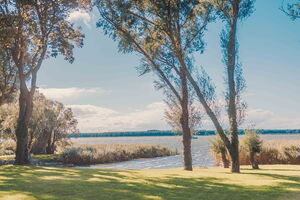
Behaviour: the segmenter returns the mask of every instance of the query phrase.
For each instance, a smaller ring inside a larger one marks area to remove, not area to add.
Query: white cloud
[[[246,117],[247,121],[255,123],[259,123],[260,124],[266,121],[267,121],[275,116],[276,115],[272,112],[267,110],[261,109],[250,109],[246,111],[247,115]]]
[[[100,88],[81,88],[73,87],[71,88],[39,88],[39,91],[45,95],[48,98],[60,101],[68,99],[74,99],[79,97],[85,95],[102,94],[106,92],[106,91]]]
[[[164,112],[166,105],[162,102],[155,102],[145,106],[144,109],[127,112],[119,112],[115,110],[99,106],[91,105],[87,104],[83,105],[78,104],[72,105],[66,105],[74,110],[73,111],[79,123],[78,126],[81,132],[95,132],[118,131],[136,131],[152,129],[171,129],[166,122],[164,118]],[[255,128],[274,129],[295,129],[300,128],[300,117],[296,118],[280,116],[271,111],[262,109],[251,109],[249,108],[247,112],[247,117],[242,127],[245,128],[249,128],[254,123]],[[210,119],[206,117],[203,121],[203,129],[214,129]],[[222,115],[221,120],[225,122],[221,124],[226,128],[227,127],[226,122],[228,121],[227,116]]]
[[[167,129],[169,128],[163,118],[164,108],[165,110],[165,104],[162,102],[154,102],[154,103],[147,105],[145,109],[127,113],[121,113],[114,110],[92,105],[68,105],[73,111],[79,123],[78,126],[81,132],[93,132],[116,131],[132,131],[152,129]]]
[[[300,127],[300,118],[298,117],[289,117],[281,115],[279,115],[273,112],[268,110],[258,109],[249,109],[247,113],[247,120],[245,124],[254,124],[255,128],[272,129],[299,129]]]
[[[74,23],[77,22],[82,22],[88,27],[90,27],[91,17],[89,13],[83,10],[76,10],[78,11],[74,11],[70,13],[67,19],[69,21]]]

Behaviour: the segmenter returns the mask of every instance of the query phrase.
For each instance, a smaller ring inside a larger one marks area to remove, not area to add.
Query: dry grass
[[[32,159],[41,163],[46,162],[52,162],[68,164],[79,165],[85,165],[118,162],[141,158],[150,158],[166,156],[174,155],[178,154],[177,150],[173,150],[163,147],[159,145],[137,144],[107,144],[85,145],[79,145],[73,144],[73,145],[62,148],[56,154],[48,155],[32,155]],[[0,155],[0,164],[10,164],[14,162],[15,144],[14,142],[6,142],[0,144],[0,151],[2,152]]]
[[[63,150],[61,154],[63,163],[68,164],[83,165],[96,164],[116,162],[124,161],[141,158],[149,158],[167,156],[174,155],[178,154],[178,152],[159,145],[130,144],[99,144],[95,145],[82,145],[78,146],[68,147]]]
[[[300,140],[263,140],[262,147],[262,151],[258,154],[257,154],[256,158],[259,164],[300,164]],[[248,165],[250,164],[249,159],[249,155],[242,146],[240,149],[240,164],[243,165]],[[219,155],[217,155],[213,154],[215,158],[217,166],[221,164],[221,159]]]

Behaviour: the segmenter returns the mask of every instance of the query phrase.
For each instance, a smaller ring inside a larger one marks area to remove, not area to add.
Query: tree
[[[237,24],[238,20],[242,20],[249,16],[252,13],[254,1],[248,0],[230,0],[226,1],[222,0],[215,0],[211,1],[215,11],[226,24],[226,29],[222,31],[221,38],[221,45],[223,49],[226,76],[225,80],[227,88],[226,97],[228,118],[229,118],[229,127],[230,138],[228,138],[218,118],[218,112],[214,111],[212,104],[210,103],[215,101],[206,97],[206,87],[203,87],[203,82],[198,82],[193,78],[193,74],[188,71],[187,75],[188,79],[193,87],[198,98],[207,114],[212,121],[217,131],[224,143],[228,151],[231,158],[231,171],[238,173],[240,172],[239,163],[239,154],[238,125],[242,120],[244,115],[245,103],[243,103],[240,96],[245,86],[242,74],[241,66],[237,61],[238,56],[237,51],[237,39],[236,35],[237,29]],[[204,84],[205,86],[210,84]]]
[[[101,18],[97,25],[103,28],[106,34],[119,41],[119,50],[125,53],[135,52],[143,56],[141,67],[139,69],[142,75],[151,71],[155,73],[158,77],[157,88],[163,88],[171,92],[180,106],[181,112],[180,123],[183,134],[184,158],[184,166],[186,170],[192,170],[191,139],[191,132],[189,122],[189,113],[188,104],[190,98],[188,88],[187,71],[191,66],[191,54],[196,51],[202,51],[204,47],[202,36],[208,22],[211,20],[210,15],[211,7],[206,1],[161,1],[147,0],[143,1],[133,0],[129,1],[115,0],[99,0],[95,3],[100,13]]]
[[[291,3],[288,3],[284,6],[283,4],[280,9],[293,20],[299,19],[300,17],[300,1],[298,0],[292,0]]]
[[[49,154],[53,154],[55,151],[58,144],[67,144],[68,135],[71,134],[78,133],[79,131],[77,128],[78,121],[74,118],[74,115],[71,109],[72,108],[67,108],[62,104],[58,102],[55,102],[54,107],[55,107],[54,114],[55,117],[53,129],[48,133],[50,133],[48,137],[46,149],[45,153]]]
[[[182,110],[180,105],[172,95],[170,95],[168,99],[164,101],[168,106],[168,107],[165,111],[164,116],[167,121],[167,122],[176,132],[180,132],[182,127],[181,126],[180,119],[182,115]],[[203,112],[201,109],[200,105],[194,104],[193,99],[189,99],[188,109],[189,113],[189,123],[190,129],[191,134],[195,134],[202,124]]]
[[[43,94],[36,92],[33,99],[33,103],[34,105],[32,115],[28,125],[29,140],[28,145],[28,152],[35,154],[53,154],[57,146],[67,144],[69,134],[78,132],[77,125],[77,121],[74,117],[72,110],[70,108],[66,108],[62,103],[45,98]],[[14,133],[15,128],[17,125],[18,101],[16,100],[12,102],[4,105],[0,107],[0,119],[3,120],[1,131],[2,135],[7,139],[17,140]]]
[[[245,132],[245,136],[243,140],[243,145],[242,145],[249,154],[249,159],[253,169],[259,169],[258,162],[255,158],[256,154],[261,152],[262,148],[262,141],[258,133],[254,130],[246,130]]]
[[[35,98],[33,116],[30,125],[30,132],[32,136],[32,141],[30,147],[30,152],[34,154],[53,154],[55,151],[58,144],[67,144],[68,135],[74,133],[78,133],[77,125],[77,121],[74,117],[72,110],[70,108],[66,108],[62,103],[55,101],[47,99],[41,94],[35,96]]]
[[[82,41],[84,36],[79,30],[74,28],[74,24],[70,23],[67,19],[69,12],[79,8],[86,9],[90,2],[82,0],[72,0],[68,1],[62,0],[28,0],[24,1],[16,0],[6,0],[1,2],[0,7],[1,25],[0,40],[10,54],[17,71],[20,91],[19,100],[19,111],[16,132],[17,143],[15,164],[25,164],[29,162],[28,158],[29,154],[28,149],[28,124],[32,115],[33,103],[33,99],[36,88],[37,74],[42,65],[44,59],[50,56],[55,57],[60,54],[64,56],[66,60],[72,63],[74,60],[73,54],[74,44],[80,47],[83,45]]]

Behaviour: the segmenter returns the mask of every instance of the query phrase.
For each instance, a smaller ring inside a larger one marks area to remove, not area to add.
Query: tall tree
[[[158,76],[160,83],[156,84],[158,88],[167,88],[179,103],[181,111],[180,123],[183,134],[184,158],[184,168],[187,170],[192,170],[191,139],[191,132],[189,122],[189,111],[188,107],[189,101],[189,93],[187,75],[187,71],[193,67],[190,64],[191,58],[191,54],[196,51],[203,51],[202,35],[210,18],[210,12],[211,8],[207,2],[195,0],[191,1],[170,1],[164,0],[160,1],[150,0],[145,0],[141,1],[137,0],[126,1],[118,0],[100,0],[95,2],[99,10],[101,17],[97,25],[104,29],[105,33],[109,35],[114,39],[119,41],[119,49],[124,53],[135,52],[143,56],[142,63],[143,63],[139,69],[142,74],[152,71]]]
[[[229,139],[218,118],[218,112],[214,111],[214,98],[206,98],[209,97],[214,97],[214,95],[207,95],[208,88],[212,88],[211,84],[204,79],[200,82],[194,78],[192,73],[189,70],[187,74],[188,79],[193,87],[198,98],[206,112],[212,121],[217,131],[229,152],[231,159],[231,172],[240,172],[239,163],[239,151],[238,128],[239,123],[243,120],[245,104],[241,101],[241,94],[245,86],[245,83],[242,74],[241,66],[237,61],[238,56],[237,51],[237,26],[238,20],[243,20],[251,14],[253,10],[253,0],[230,0],[226,1],[222,0],[213,0],[209,2],[213,5],[216,12],[226,24],[226,28],[222,31],[221,38],[221,45],[223,49],[224,58],[224,62],[226,66],[225,71],[226,71],[225,80],[227,88],[226,96],[227,110],[229,121],[229,129],[230,137]]]
[[[44,59],[49,56],[56,56],[60,54],[64,56],[66,60],[72,63],[74,59],[73,54],[73,50],[76,45],[80,47],[83,45],[82,41],[84,36],[79,29],[75,29],[73,24],[67,21],[68,14],[72,11],[80,8],[84,9],[88,7],[90,1],[84,0],[71,0],[67,1],[63,0],[5,0],[0,3],[1,19],[5,27],[1,27],[0,40],[10,52],[12,59],[17,70],[20,91],[19,100],[19,112],[16,130],[17,146],[15,164],[25,164],[29,162],[28,157],[28,124],[32,114],[33,104],[33,98],[36,88],[37,74],[42,65]]]

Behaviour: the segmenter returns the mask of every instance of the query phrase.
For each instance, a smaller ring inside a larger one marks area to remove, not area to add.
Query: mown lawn
[[[31,166],[17,166],[8,165],[4,166],[0,166],[0,200],[44,200],[52,199],[63,200],[81,200],[85,199],[90,200],[120,200],[126,199],[130,200],[141,199],[174,200],[178,199],[183,200],[277,200],[300,200],[300,166],[284,165],[276,165],[264,166],[259,170],[252,170],[248,168],[243,168],[241,174],[230,174],[228,169],[216,168],[203,169],[197,168],[192,172],[188,172],[181,169],[155,170],[132,170],[86,169],[62,168]]]

